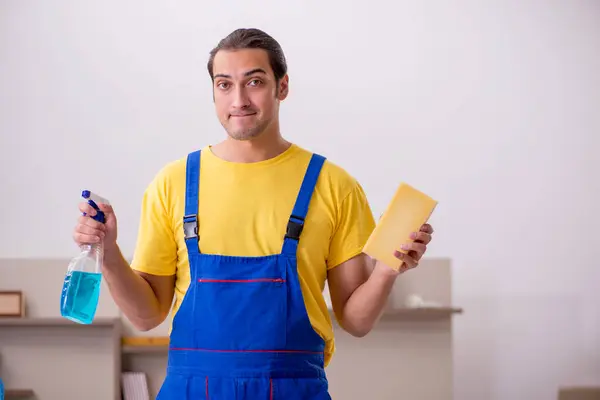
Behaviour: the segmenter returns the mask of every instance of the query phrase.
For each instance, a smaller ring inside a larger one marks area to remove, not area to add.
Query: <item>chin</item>
[[[249,130],[238,130],[232,131],[228,130],[227,132],[229,137],[230,137],[235,140],[244,141],[250,140],[255,138],[261,135],[261,131],[257,129],[253,129]]]
[[[236,129],[232,129],[232,127],[226,127],[226,129],[228,136],[235,140],[246,141],[254,139],[262,135],[268,125],[269,124],[257,124],[250,127]]]

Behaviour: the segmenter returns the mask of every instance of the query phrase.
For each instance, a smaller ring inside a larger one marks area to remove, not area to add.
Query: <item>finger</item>
[[[421,226],[420,231],[420,232],[424,232],[429,234],[433,234],[434,231],[432,226],[429,224],[425,224]]]
[[[85,244],[99,243],[105,237],[105,233],[101,230],[95,229],[87,225],[78,224],[73,234],[73,238],[76,243],[80,245]]]
[[[408,254],[415,262],[415,267],[419,262],[421,258],[422,258],[424,253],[423,252],[409,251]]]
[[[405,266],[404,264],[405,269],[409,269],[413,268],[417,265],[417,261],[407,254],[405,254],[399,251],[395,251],[394,256],[400,260],[404,261]]]
[[[400,272],[404,272],[412,268],[405,262],[402,262],[402,263],[399,269]]]
[[[95,235],[83,233],[79,231],[75,231],[73,235],[73,239],[76,243],[80,245],[85,244],[89,244],[98,243],[102,240],[99,235]]]
[[[106,228],[105,224],[95,220],[91,217],[82,215],[78,218],[78,222],[79,226],[87,226],[94,229],[104,232]]]
[[[84,215],[94,216],[98,213],[97,212],[91,205],[86,202],[83,202],[79,203],[79,209],[82,213]]]
[[[428,244],[430,243],[432,239],[432,235],[428,233],[421,231],[417,232],[413,232],[410,236],[410,238],[420,243]]]
[[[89,225],[85,224],[78,224],[75,230],[78,233],[90,236],[97,236],[104,239],[105,233],[106,232],[102,229],[95,228]]]
[[[425,253],[427,247],[424,243],[412,242],[413,243],[408,243],[401,245],[401,249],[404,250],[408,252],[413,251],[417,253],[421,254]]]

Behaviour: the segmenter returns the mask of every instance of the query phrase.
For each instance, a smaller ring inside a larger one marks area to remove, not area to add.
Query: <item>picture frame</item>
[[[0,318],[20,318],[24,317],[24,296],[22,291],[0,291]]]

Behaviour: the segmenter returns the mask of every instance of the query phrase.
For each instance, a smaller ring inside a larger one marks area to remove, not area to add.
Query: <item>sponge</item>
[[[437,206],[438,202],[429,196],[406,183],[402,182],[397,189],[394,196],[373,231],[363,249],[363,253],[397,271],[401,268],[403,261],[394,256],[395,250],[405,254],[408,252],[400,248],[401,245],[415,241],[409,237],[412,232],[418,232],[422,225],[426,223]]]

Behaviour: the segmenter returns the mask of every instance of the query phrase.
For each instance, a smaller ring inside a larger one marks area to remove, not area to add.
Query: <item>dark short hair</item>
[[[287,64],[284,53],[279,43],[272,37],[263,31],[255,28],[241,28],[235,30],[220,41],[216,47],[211,50],[209,60],[207,66],[210,77],[214,80],[213,67],[214,59],[219,50],[263,49],[268,53],[271,69],[273,70],[275,78],[277,82],[284,77],[287,72]]]

